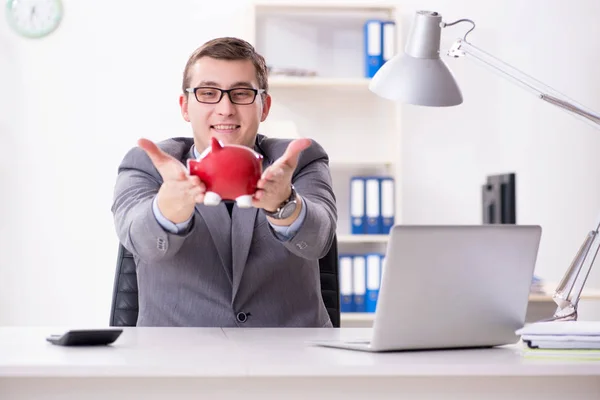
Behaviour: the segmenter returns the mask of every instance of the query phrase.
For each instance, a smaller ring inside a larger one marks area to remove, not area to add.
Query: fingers
[[[284,177],[286,173],[291,174],[296,168],[298,163],[298,159],[301,152],[310,146],[311,142],[310,139],[303,138],[293,140],[288,146],[284,154],[263,172],[261,179],[267,181],[276,181]]]
[[[204,202],[204,197],[206,190],[206,185],[196,176],[188,176],[187,182],[191,185],[190,189],[190,196],[193,197],[195,202],[201,204]]]
[[[138,146],[144,150],[159,173],[165,181],[170,180],[182,180],[186,178],[186,170],[182,163],[173,157],[161,150],[156,144],[149,140],[143,138],[138,140]]]
[[[173,158],[159,149],[157,145],[153,142],[147,139],[142,138],[138,140],[138,146],[142,148],[148,155],[154,165],[158,167],[174,159]]]
[[[276,181],[282,178],[285,174],[284,169],[278,165],[274,164],[266,168],[261,177],[261,178],[257,184],[259,188],[262,188],[267,182],[272,181]]]
[[[263,199],[265,192],[262,190],[257,190],[254,194],[252,198],[252,206],[256,208],[264,208]]]
[[[283,155],[279,160],[286,166],[292,169],[295,169],[297,165],[299,156],[301,152],[310,146],[311,140],[306,138],[302,138],[293,140],[288,146],[285,153]]]
[[[199,177],[194,175],[191,175],[186,177],[188,182],[195,186],[201,186],[204,191],[206,188],[205,184],[201,181]]]
[[[257,201],[261,200],[264,196],[265,192],[264,190],[257,190],[254,194],[253,198],[257,200]]]

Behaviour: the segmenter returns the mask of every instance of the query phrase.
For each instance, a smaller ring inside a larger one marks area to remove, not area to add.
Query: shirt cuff
[[[172,222],[162,215],[157,205],[157,197],[155,197],[152,204],[153,212],[155,217],[157,221],[161,226],[162,228],[171,233],[176,234],[180,233],[188,228],[193,216],[192,216],[187,220],[181,223],[177,224]]]
[[[269,223],[275,232],[278,238],[285,241],[289,240],[294,237],[294,236],[301,227],[306,215],[306,206],[303,198],[301,197],[302,206],[301,211],[298,217],[291,225],[287,226],[283,226],[275,225],[269,222]]]

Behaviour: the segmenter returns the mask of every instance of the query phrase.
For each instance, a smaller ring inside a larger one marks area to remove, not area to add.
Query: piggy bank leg
[[[236,203],[238,207],[243,208],[248,208],[252,207],[252,196],[250,195],[243,195],[236,198]]]
[[[203,204],[209,206],[215,206],[221,203],[221,198],[217,193],[208,191],[210,192],[205,192],[204,200]]]

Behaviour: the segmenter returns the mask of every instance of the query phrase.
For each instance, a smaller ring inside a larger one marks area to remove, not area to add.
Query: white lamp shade
[[[395,56],[383,65],[372,79],[369,85],[369,89],[376,94],[387,99],[415,105],[442,107],[460,105],[463,100],[462,94],[453,75],[441,58],[415,58],[404,54]]]
[[[415,16],[407,42],[404,54],[395,56],[384,64],[370,81],[369,89],[376,94],[387,99],[399,101],[410,104],[436,107],[453,106],[463,103],[462,94],[453,75],[439,55],[442,17],[438,12],[418,11]]]

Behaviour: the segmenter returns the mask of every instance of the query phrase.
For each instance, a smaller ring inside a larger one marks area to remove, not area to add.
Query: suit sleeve
[[[153,202],[163,181],[147,156],[141,149],[133,149],[126,156],[120,166],[114,191],[114,200],[111,210],[113,214],[116,231],[120,243],[132,253],[142,259],[148,260],[165,259],[174,256],[179,250],[186,239],[193,230],[193,218],[188,229],[178,234],[169,232],[162,227],[155,216],[153,208]]]
[[[289,251],[304,259],[319,259],[325,256],[332,245],[337,226],[337,216],[336,201],[332,186],[332,181],[329,169],[327,155],[320,145],[313,141],[312,146],[305,150],[301,156],[292,182],[296,190],[303,199],[306,212],[303,223],[295,234],[288,240],[282,242]]]

